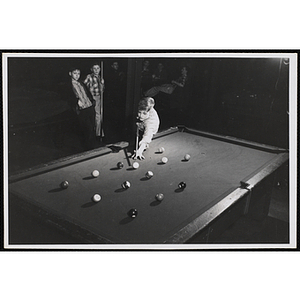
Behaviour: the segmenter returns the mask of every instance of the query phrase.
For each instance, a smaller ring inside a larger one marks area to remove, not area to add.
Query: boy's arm
[[[96,102],[93,97],[91,92],[89,88],[88,88],[84,85],[83,85],[85,92],[87,96],[91,102],[93,106],[95,106]]]
[[[100,87],[99,85],[100,91],[102,91],[103,92],[105,88],[104,79],[102,78],[99,83]]]
[[[144,150],[147,148],[147,144],[145,143],[139,143],[140,146],[137,151],[136,150],[132,157],[134,159],[145,159],[145,157],[143,155]]]
[[[74,87],[71,82],[67,89],[67,93],[66,95],[68,99],[69,104],[72,110],[78,114],[79,108],[79,99],[78,94],[75,87]]]
[[[91,79],[90,81],[91,75],[90,77],[89,73],[84,81],[84,84],[90,88],[91,84]]]
[[[135,153],[134,152],[133,158],[136,159],[145,159],[145,157],[143,155],[144,150],[148,148],[150,143],[151,143],[154,132],[149,130],[147,133],[147,134],[148,135],[144,134],[142,139],[139,143],[139,147]]]
[[[80,95],[80,93],[77,86],[72,87],[74,88],[74,92],[77,100],[77,106],[78,108],[82,108],[83,106],[82,100],[81,99],[79,95]],[[79,82],[84,89],[86,91],[84,84],[83,84],[80,82]]]
[[[173,80],[172,83],[175,84],[180,87],[184,87],[184,83],[176,82],[178,81]]]
[[[160,124],[159,118],[155,110],[153,110],[149,118],[145,122],[144,128],[145,128],[142,140],[141,140],[140,144],[144,143],[149,144],[152,140],[154,134],[157,133],[159,126],[159,122]]]
[[[145,149],[147,149],[152,140],[154,134],[157,133],[159,125],[159,119],[157,114],[155,113],[152,118],[148,119],[145,123],[145,131],[142,139],[139,143],[139,147],[135,154],[134,153],[133,158],[137,159],[142,159],[146,158],[142,155]]]

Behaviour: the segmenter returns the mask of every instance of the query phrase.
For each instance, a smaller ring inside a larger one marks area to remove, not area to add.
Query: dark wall
[[[205,70],[208,76],[203,76],[207,81],[205,85],[195,87],[195,95],[200,94],[203,98],[199,101],[198,111],[202,111],[202,126],[221,133],[232,135],[264,143],[274,144],[288,148],[288,84],[288,78],[289,66],[279,59],[268,58],[268,59],[257,58],[255,59],[229,59],[215,60],[211,61],[210,67]],[[201,82],[200,77],[196,81]]]
[[[168,71],[169,79],[177,79],[181,66],[188,66],[189,88],[188,96],[183,100],[185,109],[181,109],[175,119],[179,120],[184,116],[183,122],[186,126],[218,133],[235,136],[263,143],[275,144],[284,147],[288,147],[288,100],[289,94],[288,85],[289,63],[281,58],[217,58],[153,59],[149,58],[150,65],[153,69],[158,62],[162,62]]]
[[[38,88],[45,89],[49,89],[53,91],[57,90],[62,83],[69,79],[69,69],[73,67],[79,68],[81,71],[81,79],[84,79],[86,75],[90,73],[90,68],[93,63],[103,61],[104,63],[104,72],[109,69],[114,59],[104,58],[48,58],[8,58],[8,71],[9,85],[11,89],[15,89],[21,86],[25,86],[29,89]],[[127,59],[117,59],[121,70],[127,73]]]
[[[232,135],[261,142],[286,145],[288,138],[288,77],[289,65],[278,58],[158,58],[145,58],[150,61],[150,67],[153,71],[159,62],[163,63],[168,73],[168,80],[176,79],[180,74],[181,66],[189,66],[189,92],[184,101],[183,109],[181,108],[180,113],[184,118],[185,125],[196,128]],[[127,74],[128,67],[128,58],[84,58],[8,58],[9,91],[13,94],[22,86],[29,90],[39,88],[53,91],[59,93],[63,82],[69,78],[68,71],[70,67],[75,66],[81,69],[83,79],[89,73],[91,64],[95,61],[104,60],[104,80],[107,71],[114,60],[119,62],[120,67],[127,75],[127,80],[138,77]],[[127,101],[135,101],[132,99],[127,97]],[[132,67],[133,73],[137,70]]]

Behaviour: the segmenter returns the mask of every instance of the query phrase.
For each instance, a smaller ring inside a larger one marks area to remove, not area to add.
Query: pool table
[[[136,170],[132,166],[134,161],[130,156],[132,145],[124,143],[119,147],[107,146],[27,170],[9,177],[9,191],[8,204],[14,201],[17,205],[33,212],[42,220],[77,238],[84,244],[162,244],[207,243],[214,241],[223,231],[243,214],[249,214],[255,218],[262,218],[267,215],[276,173],[282,166],[288,163],[289,153],[284,149],[243,140],[237,138],[219,135],[179,126],[158,133],[144,153],[145,160],[138,160],[139,166]],[[59,184],[66,179],[70,184],[65,190]],[[94,202],[92,198],[96,193],[101,196],[100,202]],[[134,218],[128,214],[131,209],[137,209],[137,214]],[[121,184],[126,181],[130,181],[130,188],[124,189]],[[186,183],[186,189],[179,189],[178,184],[182,181]],[[150,170],[155,175],[150,179],[144,175]],[[161,202],[156,199],[158,192],[165,196]],[[100,174],[96,177],[91,176],[92,170],[98,170]],[[118,168],[117,162],[123,162],[124,168]],[[163,156],[168,158],[167,164],[162,162]],[[165,148],[163,154],[157,150],[161,147]],[[191,155],[189,160],[183,159],[186,154]]]

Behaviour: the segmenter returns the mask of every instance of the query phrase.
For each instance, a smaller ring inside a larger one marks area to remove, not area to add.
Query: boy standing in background
[[[86,150],[94,149],[95,143],[95,137],[94,133],[95,121],[95,108],[94,110],[95,103],[94,99],[85,86],[79,79],[80,77],[80,70],[77,68],[73,68],[68,72],[71,79],[67,95],[68,99],[67,99],[73,111],[77,116],[83,139],[83,145]]]
[[[104,136],[103,127],[103,99],[101,99],[101,96],[104,90],[104,80],[100,75],[101,67],[100,69],[100,64],[96,63],[95,63],[91,68],[92,73],[87,75],[86,79],[84,80],[84,84],[88,87],[95,101],[95,126],[96,136],[100,141],[103,136]]]

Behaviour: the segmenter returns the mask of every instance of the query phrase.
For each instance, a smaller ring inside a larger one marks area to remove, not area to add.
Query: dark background
[[[11,172],[82,151],[75,138],[79,133],[67,103],[64,98],[65,82],[70,79],[68,74],[70,67],[75,66],[81,70],[81,80],[88,74],[93,63],[103,61],[105,86],[109,86],[109,72],[113,61],[118,61],[121,70],[125,75],[125,81],[119,99],[121,106],[110,105],[109,90],[104,91],[104,104],[107,109],[104,113],[104,120],[106,131],[105,143],[134,139],[134,128],[137,103],[141,96],[141,69],[144,60],[149,60],[152,74],[159,61],[163,63],[168,74],[168,81],[179,78],[181,66],[188,66],[188,81],[183,94],[178,87],[172,95],[160,94],[156,97],[156,108],[160,116],[161,122],[160,130],[181,124],[193,128],[237,137],[266,144],[288,148],[288,101],[289,93],[288,86],[289,64],[287,59],[281,58],[141,58],[131,56],[127,58],[92,57],[53,58],[8,58],[8,93],[9,167]],[[118,112],[118,119],[113,119],[114,112]]]

